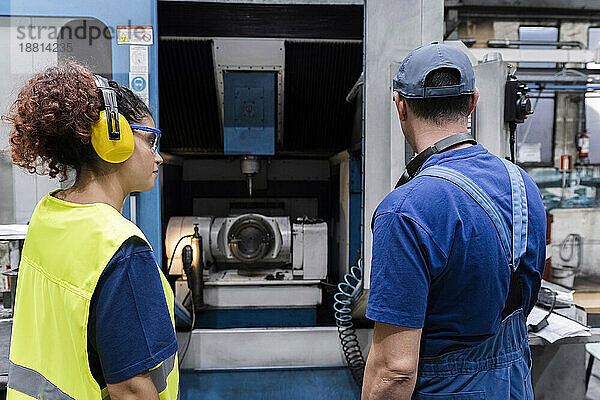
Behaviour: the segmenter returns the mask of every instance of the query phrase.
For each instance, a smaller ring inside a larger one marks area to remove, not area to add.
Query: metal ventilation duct
[[[161,38],[158,43],[160,117],[160,127],[165,133],[161,140],[161,149],[167,152],[176,153],[223,152],[223,142],[217,100],[213,62],[212,41],[208,40],[172,38]]]
[[[285,41],[285,79],[283,151],[316,152],[335,152],[351,146],[351,139],[354,105],[345,101],[346,97],[362,71],[362,41],[328,41],[324,42],[312,41]]]
[[[301,38],[324,39],[350,39],[361,40],[363,36],[363,4],[345,1],[322,1],[328,4],[290,4],[294,2],[266,1],[262,3],[247,1],[216,1],[212,2],[196,1],[158,1],[159,36],[222,37],[251,38],[281,38],[292,39]]]
[[[350,146],[354,111],[354,105],[344,100],[362,71],[362,41],[285,41],[284,83],[277,90],[283,89],[284,101],[283,124],[278,124],[276,152],[329,155]],[[213,44],[211,40],[173,38],[168,37],[159,39],[160,126],[165,132],[161,147],[163,151],[180,154],[223,153],[223,138],[220,120],[213,54]]]

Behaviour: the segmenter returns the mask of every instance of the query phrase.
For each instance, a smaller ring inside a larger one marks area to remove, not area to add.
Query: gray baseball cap
[[[474,93],[475,87],[474,71],[467,55],[457,48],[435,42],[431,44],[419,47],[413,50],[404,58],[396,75],[393,80],[393,90],[399,92],[403,97],[412,98],[448,97]],[[429,73],[440,68],[451,68],[457,70],[460,74],[460,83],[456,85],[425,88],[425,79]]]

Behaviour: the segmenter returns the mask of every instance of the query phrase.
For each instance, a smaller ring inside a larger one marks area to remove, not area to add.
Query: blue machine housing
[[[352,382],[349,372],[345,367],[317,368],[270,368],[191,371],[183,372],[181,380],[181,399],[259,398],[264,399],[282,399],[319,398],[326,399],[357,398],[361,395]],[[109,6],[104,2],[93,0],[84,0],[64,2],[49,2],[44,0],[12,1],[0,1],[0,16],[93,18],[103,23],[114,35],[111,40],[111,51],[112,79],[125,86],[130,86],[130,45],[117,45],[116,26],[151,26],[154,34],[153,44],[148,46],[148,75],[149,107],[159,128],[158,75],[158,57],[157,1],[133,0]],[[276,99],[276,74],[269,72],[225,72],[224,87],[224,154],[271,155],[275,154]],[[131,215],[130,198],[126,199],[123,214],[136,222],[148,239],[160,265],[162,261],[161,202],[160,186],[157,182],[152,191],[135,194],[135,215]],[[314,310],[298,309],[282,318],[279,310],[259,310],[251,315],[257,326],[314,325],[316,317]],[[352,159],[352,227],[351,246],[353,254],[358,253],[360,246],[360,213],[361,167],[360,160]],[[208,322],[215,326],[236,325],[242,316],[234,309],[223,320],[209,314],[214,319]]]

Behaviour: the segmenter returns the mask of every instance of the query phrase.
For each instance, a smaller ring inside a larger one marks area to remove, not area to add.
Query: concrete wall
[[[578,107],[582,97],[580,94],[572,93],[557,93],[555,99],[554,158],[554,167],[560,168],[560,159],[561,155],[571,155],[573,160],[577,160],[577,153],[576,140],[578,133],[578,126],[579,122],[578,115]]]
[[[571,262],[566,262],[561,259],[559,253],[562,241],[570,234],[573,233],[581,235],[583,240],[583,249],[582,266],[579,274],[594,277],[600,277],[600,209],[592,208],[580,209],[555,209],[550,212],[553,217],[553,221],[551,233],[552,266],[564,265],[575,266],[577,263],[577,252],[574,248],[574,253]],[[564,254],[567,259],[570,252],[570,246],[564,249]]]
[[[578,107],[580,102],[584,100],[582,94],[572,93],[557,93],[556,98],[554,153],[554,166],[558,168],[560,165],[560,157],[564,154],[573,156],[573,160],[577,160],[577,154],[576,139],[579,134],[579,126]],[[559,41],[579,41],[587,45],[589,23],[573,22],[562,22],[559,28]],[[578,68],[584,66],[577,64],[566,64],[565,68]]]

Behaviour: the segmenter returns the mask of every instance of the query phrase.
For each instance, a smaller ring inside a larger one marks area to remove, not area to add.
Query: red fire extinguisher
[[[589,136],[584,132],[579,136],[578,141],[578,154],[580,159],[584,159],[588,157],[590,148]]]
[[[572,159],[571,155],[561,155],[560,171],[563,172],[570,172],[572,169]]]

